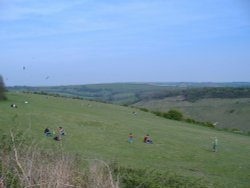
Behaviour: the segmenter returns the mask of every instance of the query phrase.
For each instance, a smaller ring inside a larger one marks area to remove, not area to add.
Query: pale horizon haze
[[[250,82],[250,1],[246,0],[129,0],[121,1],[105,0],[0,0],[0,73],[3,77],[6,86],[44,86],[131,82]]]

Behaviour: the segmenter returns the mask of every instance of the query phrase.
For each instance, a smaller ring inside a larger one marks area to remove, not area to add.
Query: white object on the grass
[[[219,122],[214,122],[213,124],[215,127],[218,123]]]

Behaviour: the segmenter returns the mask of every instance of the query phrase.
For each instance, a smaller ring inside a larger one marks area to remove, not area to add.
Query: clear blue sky
[[[6,86],[21,85],[28,85],[32,86],[104,83],[117,82],[165,82],[182,81],[205,82],[209,81],[214,82],[250,81],[250,0],[125,0],[121,1],[115,0],[0,0],[0,73],[4,78]]]

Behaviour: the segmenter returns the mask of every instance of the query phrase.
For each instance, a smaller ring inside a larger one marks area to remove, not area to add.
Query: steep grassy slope
[[[208,182],[208,186],[213,187],[248,187],[250,183],[250,165],[249,161],[250,157],[250,137],[225,132],[164,119],[145,112],[137,111],[136,109],[113,105],[87,101],[42,96],[27,94],[18,94],[8,93],[9,101],[0,102],[0,124],[2,131],[8,133],[8,129],[15,129],[22,130],[36,138],[30,142],[36,142],[41,147],[48,149],[59,146],[67,152],[80,154],[81,158],[100,159],[117,162],[119,165],[136,169],[143,168],[156,169],[159,171],[171,171],[185,176],[202,178]],[[61,142],[56,142],[49,138],[43,135],[44,128],[48,127],[55,130],[60,126],[64,127],[67,134]],[[218,152],[211,152],[211,138],[216,136],[219,138],[219,145]],[[148,145],[142,143],[143,136],[148,133],[152,136],[154,144]],[[128,132],[133,132],[135,135],[135,142],[130,145],[127,141]],[[10,108],[10,103],[16,103],[18,108]],[[138,115],[133,115],[134,110]],[[28,104],[23,103],[27,100]]]

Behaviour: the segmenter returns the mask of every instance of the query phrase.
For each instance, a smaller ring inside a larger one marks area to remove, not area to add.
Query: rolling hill
[[[221,99],[217,98],[209,99],[203,99],[192,102],[186,101],[179,97],[167,97],[167,98],[155,100],[149,100],[141,101],[137,103],[133,104],[134,107],[145,108],[151,111],[155,111],[166,112],[172,109],[175,109],[181,112],[187,118],[191,118],[203,122],[211,122],[217,128],[228,130],[236,131],[250,132],[250,128],[249,124],[250,120],[250,98],[228,99]]]
[[[250,131],[250,125],[249,127],[250,118],[249,114],[250,110],[249,99],[250,101],[250,85],[248,82],[218,83],[184,83],[126,83],[104,84],[65,86],[47,87],[27,87],[21,86],[13,87],[9,87],[8,90],[13,91],[22,91],[41,94],[58,96],[60,95],[77,98],[80,98],[108,103],[130,106],[142,108],[147,108],[148,110],[166,112],[171,109],[177,109],[186,117],[194,119],[198,121],[214,123],[215,127],[218,128],[238,131],[242,131],[246,133]]]
[[[165,171],[175,173],[182,176],[206,182],[206,187],[248,187],[250,183],[250,165],[249,161],[250,155],[250,137],[212,129],[176,121],[168,120],[134,108],[102,103],[91,101],[22,93],[8,93],[9,100],[0,102],[0,117],[1,133],[8,133],[10,129],[21,130],[33,137],[32,142],[37,143],[40,147],[45,149],[52,148],[56,145],[60,144],[64,151],[77,154],[83,158],[101,159],[107,161],[113,161],[125,168],[138,169],[151,169],[161,172]],[[43,130],[47,127],[55,131],[60,125],[66,130],[66,136],[58,143],[43,135]],[[219,141],[218,152],[211,152],[211,137],[218,137]],[[155,144],[150,145],[142,143],[142,139],[145,134],[150,134]],[[127,141],[128,132],[133,132],[135,139],[134,143],[130,144]],[[10,108],[11,103],[17,104],[18,108]],[[28,105],[23,102],[28,100]]]

